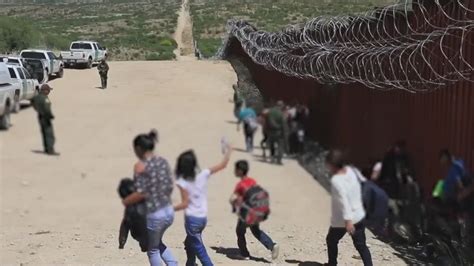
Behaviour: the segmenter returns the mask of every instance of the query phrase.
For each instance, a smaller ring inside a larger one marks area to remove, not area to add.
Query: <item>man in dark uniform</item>
[[[107,87],[107,83],[109,67],[107,63],[105,58],[103,58],[100,63],[97,67],[99,74],[101,78],[101,85],[102,89],[106,89]]]
[[[270,109],[266,117],[266,123],[268,138],[268,146],[270,150],[272,158],[272,163],[282,164],[282,160],[284,149],[285,142],[284,138],[286,129],[285,120],[283,112],[284,104],[282,101],[279,101],[276,106]]]
[[[49,155],[59,155],[54,148],[55,139],[54,134],[52,123],[54,116],[51,110],[51,103],[48,97],[49,94],[52,89],[48,84],[43,84],[40,89],[40,93],[32,99],[32,104],[34,108],[37,112],[43,140],[44,152]]]

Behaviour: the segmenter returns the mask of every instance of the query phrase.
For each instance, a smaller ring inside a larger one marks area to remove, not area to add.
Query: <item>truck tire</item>
[[[90,69],[92,68],[93,62],[91,57],[89,57],[87,64],[87,68]]]
[[[20,103],[20,91],[16,91],[15,93],[13,106],[12,112],[15,113],[19,113],[21,108]]]
[[[19,113],[21,108],[20,101],[15,101],[13,108],[13,113]]]
[[[43,83],[47,83],[49,80],[49,78],[48,69],[44,69],[43,74]]]
[[[4,130],[8,130],[8,129],[10,126],[10,121],[11,123],[10,116],[10,105],[8,104],[7,103],[5,113],[1,116],[0,117],[0,129]]]
[[[60,69],[58,73],[57,72],[57,77],[60,78],[62,78],[64,75],[64,68],[62,67],[60,67]]]

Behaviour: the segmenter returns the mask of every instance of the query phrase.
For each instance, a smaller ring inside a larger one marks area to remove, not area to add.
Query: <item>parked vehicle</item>
[[[60,53],[60,55],[64,62],[66,67],[80,66],[84,66],[88,68],[92,67],[94,63],[98,62],[107,56],[107,52],[106,48],[101,46],[98,42],[88,41],[76,41],[71,43],[69,51],[64,51]]]
[[[19,87],[11,83],[12,81],[10,77],[8,67],[4,62],[0,62],[0,128],[5,130],[9,128],[11,123],[10,116],[11,112],[12,112],[16,102],[19,100],[19,94],[20,92]]]
[[[22,58],[18,57],[6,57],[4,60],[4,62],[8,65],[18,65],[22,67],[24,67],[23,63]]]
[[[19,100],[15,104],[14,108],[14,112],[18,112],[20,109],[20,101],[28,101],[32,100],[35,95],[39,92],[39,84],[38,80],[34,79],[25,68],[20,66],[14,65],[8,65],[9,74],[12,80],[12,84],[17,84],[20,88]]]
[[[37,80],[39,84],[43,84],[43,83],[47,82],[48,77],[45,78],[44,69],[44,65],[41,60],[31,59],[27,59],[19,57],[9,57],[5,59],[6,64],[10,66],[19,66],[23,67],[25,72],[28,72],[29,76],[33,79]]]
[[[61,59],[56,56],[53,52],[45,50],[23,50],[20,54],[21,57],[25,59],[24,61],[34,64],[38,65],[38,63],[32,62],[37,60],[41,61],[43,70],[43,75],[45,80],[42,82],[47,82],[53,75],[59,78],[62,78],[64,73],[64,65]]]

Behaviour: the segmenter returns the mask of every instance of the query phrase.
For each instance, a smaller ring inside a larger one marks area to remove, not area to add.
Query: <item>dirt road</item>
[[[188,0],[182,0],[181,8],[178,13],[178,18],[176,30],[174,34],[174,37],[177,44],[177,48],[174,52],[178,61],[191,61],[196,59],[194,53],[193,29],[191,16],[189,10],[189,4]]]
[[[67,70],[63,79],[53,81],[54,90],[51,97],[56,118],[54,124],[57,135],[57,150],[62,153],[60,157],[47,157],[34,151],[42,149],[38,125],[34,111],[30,107],[12,117],[13,126],[9,132],[0,132],[1,206],[1,240],[0,265],[147,265],[146,255],[141,253],[136,242],[130,238],[124,250],[118,250],[118,229],[123,209],[116,191],[119,179],[131,175],[135,158],[130,143],[136,134],[157,128],[160,134],[158,152],[174,165],[177,154],[192,147],[197,152],[201,167],[208,167],[220,160],[220,137],[227,136],[239,150],[244,148],[243,138],[233,123],[232,106],[229,100],[232,96],[231,86],[237,79],[230,65],[223,62],[200,61],[195,62],[112,62],[108,90],[97,89],[100,83],[96,70]],[[306,262],[326,262],[325,240],[329,219],[329,195],[295,161],[285,161],[283,168],[265,164],[242,152],[236,151],[232,156],[232,161],[243,158],[251,160],[251,175],[270,191],[272,199],[272,216],[262,226],[281,246],[281,257],[274,265],[288,265]],[[209,222],[203,239],[216,265],[261,265],[270,254],[249,235],[249,248],[253,254],[263,260],[243,262],[227,258],[236,252],[235,226],[236,218],[231,212],[227,200],[237,180],[232,175],[232,165],[222,173],[212,177],[209,190]],[[181,262],[185,263],[183,214],[178,212],[173,226],[167,233],[164,240],[172,249]],[[368,237],[376,265],[403,265],[402,261],[392,254],[392,249]],[[343,265],[360,265],[362,261],[352,258],[357,253],[346,236],[341,247],[340,258]]]

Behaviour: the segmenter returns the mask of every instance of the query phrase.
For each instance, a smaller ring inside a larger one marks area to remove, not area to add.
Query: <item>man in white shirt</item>
[[[332,150],[326,158],[326,165],[332,176],[331,181],[332,212],[331,225],[326,239],[328,254],[328,261],[327,265],[337,265],[338,245],[341,238],[348,232],[351,236],[355,247],[359,253],[365,266],[373,266],[370,252],[366,244],[365,225],[363,221],[366,214],[363,206],[361,190],[361,185],[355,168],[347,166],[342,152],[337,150]]]

